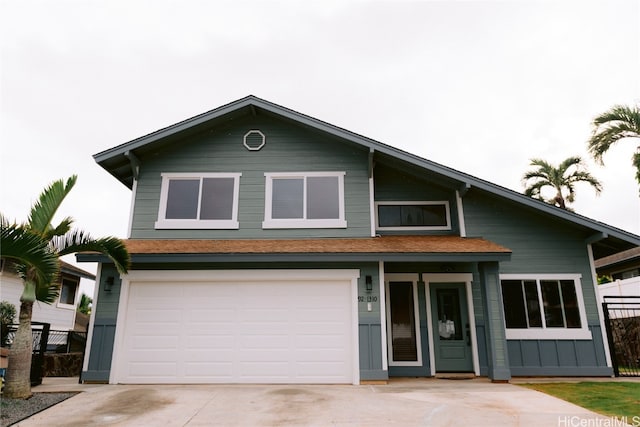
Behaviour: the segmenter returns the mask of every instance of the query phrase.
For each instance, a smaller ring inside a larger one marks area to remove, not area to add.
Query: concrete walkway
[[[173,385],[151,386],[109,385],[80,385],[75,381],[47,378],[43,385],[34,388],[33,392],[70,391],[83,391],[77,395],[18,424],[25,427],[30,426],[208,426],[212,425],[227,426],[388,426],[544,426],[611,425],[612,420],[550,396],[511,384],[495,384],[483,378],[466,380],[426,379],[396,379],[385,385]]]

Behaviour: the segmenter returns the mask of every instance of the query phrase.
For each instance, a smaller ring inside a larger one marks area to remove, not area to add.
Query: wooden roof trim
[[[455,253],[470,254],[491,253],[510,254],[511,250],[495,243],[479,238],[463,238],[456,236],[387,236],[372,238],[330,239],[287,239],[233,240],[165,240],[133,239],[124,241],[131,255],[138,254],[329,254],[342,253],[346,254],[401,253],[431,253],[436,254]]]

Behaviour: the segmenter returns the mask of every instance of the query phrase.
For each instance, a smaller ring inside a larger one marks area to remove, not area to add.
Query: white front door
[[[115,369],[112,373],[112,382],[123,383],[358,383],[358,371],[356,270],[315,271],[280,271],[254,271],[142,272],[131,274],[122,291],[120,309],[117,334],[119,343],[114,350]]]

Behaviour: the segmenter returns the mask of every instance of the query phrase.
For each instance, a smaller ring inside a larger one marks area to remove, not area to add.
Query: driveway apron
[[[547,426],[600,425],[610,419],[542,393],[509,384],[494,384],[485,379],[459,380],[433,379],[397,379],[386,385],[212,385],[107,385],[91,388],[18,424],[20,426],[283,426],[390,426]]]

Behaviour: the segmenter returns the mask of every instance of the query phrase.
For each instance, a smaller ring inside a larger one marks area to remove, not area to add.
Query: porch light
[[[370,275],[366,275],[365,277],[366,291],[368,292],[372,292],[373,288],[372,283],[372,276]]]
[[[115,280],[113,276],[108,276],[106,279],[104,288],[105,292],[111,292],[114,284],[114,280]]]

